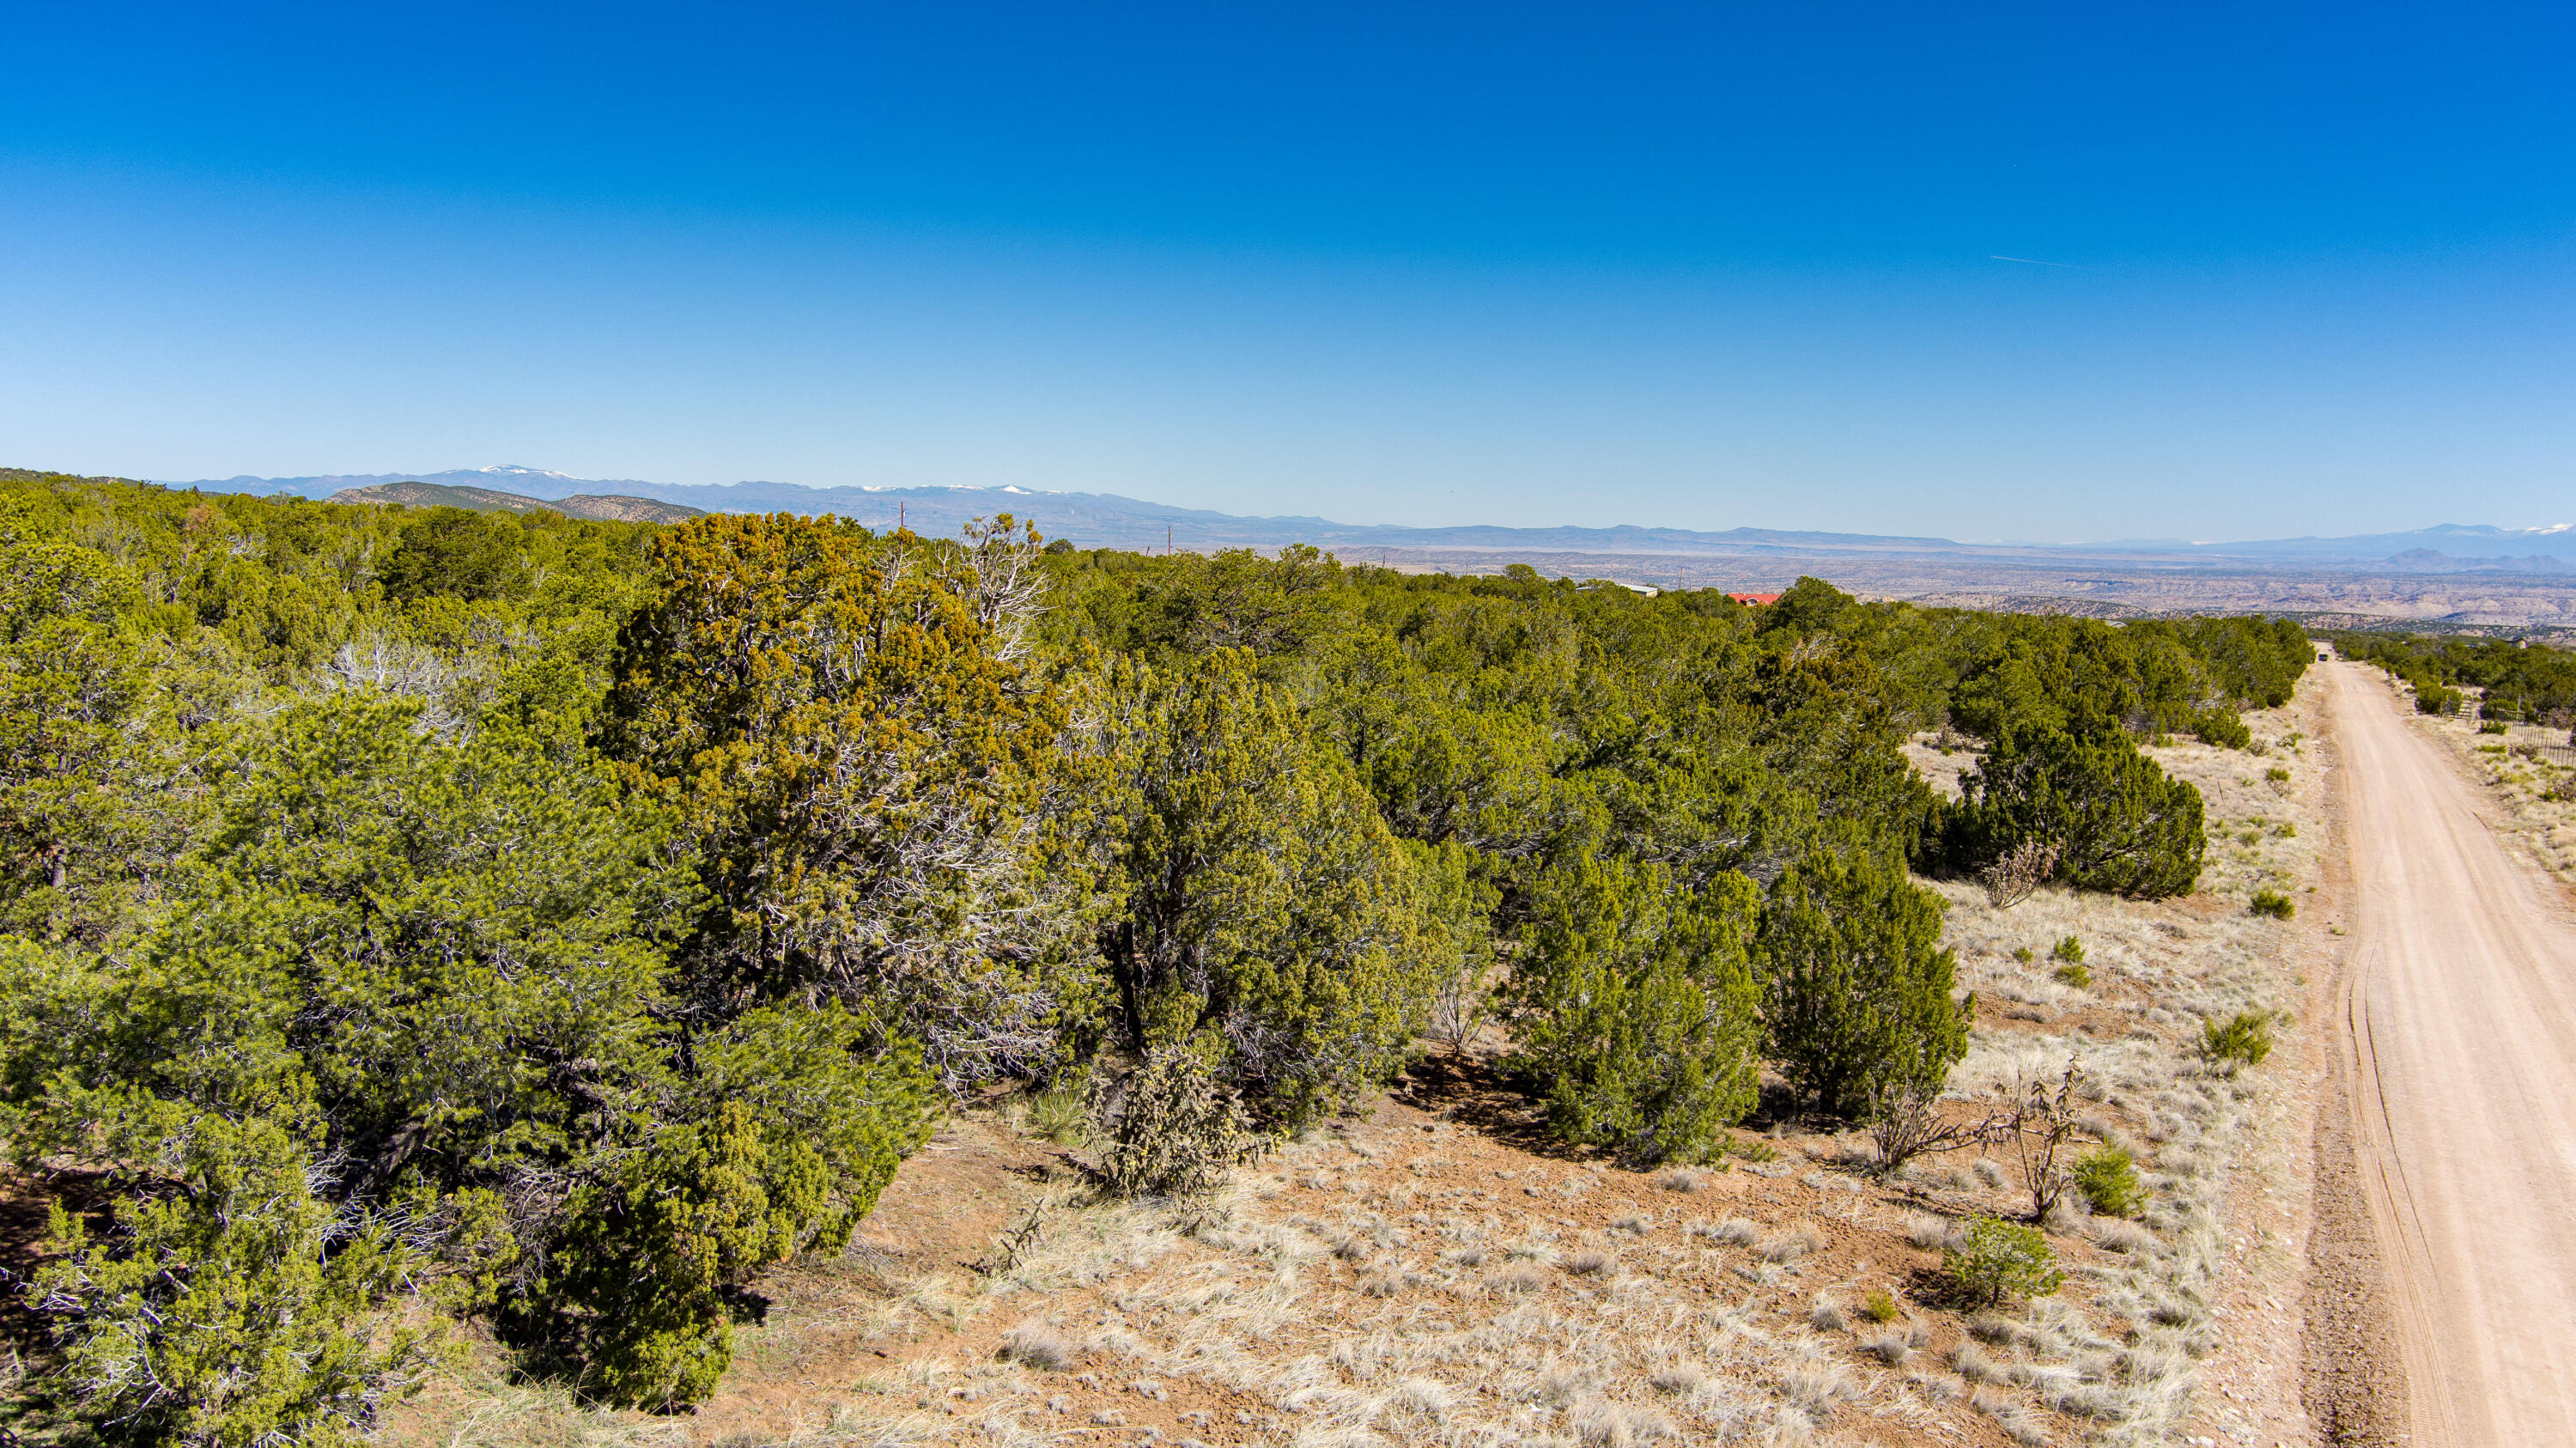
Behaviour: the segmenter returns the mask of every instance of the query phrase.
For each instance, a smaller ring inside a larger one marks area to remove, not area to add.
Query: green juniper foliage
[[[1708,589],[1638,594],[1514,567],[1495,577],[1399,576],[1304,549],[1161,558],[1047,543],[1005,518],[942,541],[827,519],[711,517],[674,527],[190,493],[106,479],[0,471],[0,1138],[27,1181],[66,1192],[21,1300],[49,1330],[24,1422],[140,1444],[348,1443],[445,1360],[465,1320],[537,1374],[609,1403],[678,1409],[716,1390],[738,1312],[763,1271],[803,1251],[836,1252],[947,1106],[1007,1082],[1040,1093],[1033,1123],[1076,1138],[1076,1082],[1121,1083],[1094,1136],[1113,1182],[1138,1191],[1199,1191],[1252,1148],[1382,1086],[1432,1040],[1471,1053],[1488,1018],[1508,1026],[1509,1062],[1562,1136],[1637,1161],[1720,1155],[1771,1063],[1829,1114],[1937,1092],[1966,1037],[1936,896],[1906,871],[1978,870],[2025,840],[2054,844],[2060,884],[2151,897],[2191,889],[2204,847],[2200,801],[2137,748],[2181,731],[2242,748],[2241,707],[2282,703],[2313,653],[2295,628],[2247,619],[2105,624],[1863,602],[1810,578],[1758,611]],[[2487,712],[2557,708],[2541,661],[2414,652],[2425,685],[2484,687]],[[1965,802],[1947,806],[1904,762],[1905,738],[1935,728],[1978,754]],[[2258,1060],[2269,1027],[2214,1026],[2213,1057]]]
[[[1831,1114],[1857,1117],[1892,1089],[1913,1088],[1931,1095],[1966,1050],[1971,1002],[1953,999],[1954,955],[1939,945],[1941,897],[1912,883],[1894,861],[1869,849],[1811,852],[1784,871],[1765,906],[1759,934],[1770,1050],[1788,1078]]]
[[[1676,885],[1663,866],[1587,860],[1560,876],[1537,906],[1514,980],[1516,1066],[1538,1084],[1552,1127],[1569,1140],[1606,1146],[1633,1160],[1704,1159],[1720,1149],[1725,1128],[1742,1119],[1756,1101],[1762,1042],[1751,946],[1759,910],[1755,886],[1731,872],[1696,890]]]
[[[2075,1183],[2096,1213],[2120,1217],[2136,1217],[2142,1213],[2146,1202],[2145,1190],[2131,1154],[2126,1150],[2106,1145],[2084,1153],[2077,1161],[2073,1172]]]
[[[1956,1244],[1943,1248],[1943,1273],[1952,1291],[1966,1304],[1992,1308],[2006,1301],[2055,1295],[2065,1280],[2044,1234],[2037,1228],[1981,1214],[1968,1220]]]

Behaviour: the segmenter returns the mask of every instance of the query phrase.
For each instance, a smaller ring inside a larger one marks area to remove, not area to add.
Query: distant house
[[[1773,604],[1782,596],[1778,593],[1732,593],[1725,595],[1742,606],[1757,607]]]

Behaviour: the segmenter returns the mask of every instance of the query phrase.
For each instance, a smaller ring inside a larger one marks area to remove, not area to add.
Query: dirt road
[[[2480,792],[2438,743],[2413,731],[2383,677],[2359,664],[2324,665],[2348,793],[2353,947],[2340,1009],[2363,1185],[2391,1286],[2391,1308],[2405,1362],[2416,1448],[2576,1444],[2576,926],[2557,887],[2508,852],[2482,819]]]

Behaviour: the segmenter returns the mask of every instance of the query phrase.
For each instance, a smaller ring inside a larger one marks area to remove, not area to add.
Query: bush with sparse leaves
[[[1090,1093],[1094,1134],[1104,1143],[1099,1170],[1108,1187],[1123,1195],[1200,1196],[1221,1185],[1230,1170],[1258,1153],[1260,1142],[1237,1095],[1219,1080],[1210,1065],[1204,1043],[1152,1047],[1141,1067],[1122,1077],[1096,1069]]]

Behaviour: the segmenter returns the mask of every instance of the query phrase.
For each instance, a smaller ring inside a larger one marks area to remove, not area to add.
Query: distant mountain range
[[[724,485],[671,485],[631,479],[593,481],[539,469],[503,465],[430,473],[204,480],[166,484],[207,490],[489,508],[549,507],[579,516],[674,521],[703,512],[832,513],[876,528],[905,523],[921,534],[952,534],[968,521],[1006,512],[1084,547],[1208,549],[1310,543],[1364,558],[1367,550],[1554,553],[1588,555],[1992,560],[2071,565],[2090,558],[2126,570],[2255,569],[2521,575],[2576,573],[2576,526],[2517,529],[2455,524],[2397,533],[2213,543],[2157,538],[2089,544],[1972,544],[1937,538],[1738,528],[1718,532],[1636,526],[1513,528],[1478,525],[1426,528],[1344,524],[1309,516],[1245,517],[1102,494],[971,487],[825,488],[755,481]]]
[[[550,511],[582,518],[674,524],[707,514],[707,510],[635,496],[578,494],[547,500],[485,488],[436,484],[418,481],[402,481],[343,488],[327,496],[335,502],[390,504],[423,507],[447,506],[476,511]]]

